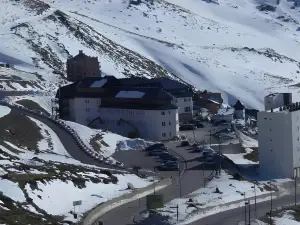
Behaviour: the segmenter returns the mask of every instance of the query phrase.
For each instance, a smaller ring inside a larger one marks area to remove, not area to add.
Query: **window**
[[[169,120],[169,125],[171,125],[171,122]]]
[[[161,115],[165,115],[165,111],[164,113],[162,110]]]
[[[162,126],[166,126],[165,122],[162,122]]]
[[[89,103],[89,100],[87,99],[86,98],[85,103]]]
[[[90,108],[86,108],[86,112],[90,112]]]
[[[191,111],[190,107],[184,107],[184,111],[186,112],[190,112]]]
[[[172,133],[170,132],[169,134],[171,138],[172,134]]]
[[[162,136],[165,137],[166,137],[166,133],[162,133]]]

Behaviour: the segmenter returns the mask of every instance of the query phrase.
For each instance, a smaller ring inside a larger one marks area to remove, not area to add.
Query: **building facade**
[[[74,57],[67,59],[67,64],[66,62],[67,70],[67,79],[70,81],[75,82],[81,79],[88,77],[100,77],[101,75],[100,69],[100,65],[97,57],[91,57],[84,54],[82,50],[80,50],[78,55]]]
[[[292,104],[292,94],[290,93],[273,93],[266,96],[265,95],[264,102],[265,106],[265,110],[268,110],[281,107],[283,106]]]
[[[300,105],[292,104],[287,107],[281,108],[277,111],[271,111],[259,112],[257,121],[258,125],[259,158],[260,173],[263,177],[271,179],[276,178],[292,178],[294,175],[295,169],[300,167],[300,117]]]
[[[178,107],[179,119],[180,123],[186,123],[190,121],[193,117],[193,92],[190,86],[175,80],[165,77],[155,78],[150,79],[144,78],[127,78],[119,79],[123,86],[140,87],[157,87],[161,88],[173,96],[173,103]]]
[[[227,122],[231,123],[233,121],[234,110],[235,109],[227,107],[223,107],[219,109],[217,113],[212,115],[211,117],[211,121],[212,123]]]
[[[62,119],[69,120],[95,128],[106,129],[124,136],[131,138],[135,138],[140,137],[145,139],[158,140],[168,140],[178,135],[179,127],[178,107],[173,104],[173,96],[162,89],[157,87],[123,87],[115,77],[105,77],[101,79],[91,78],[85,79],[63,87],[57,92],[57,98],[59,98],[59,114]]]

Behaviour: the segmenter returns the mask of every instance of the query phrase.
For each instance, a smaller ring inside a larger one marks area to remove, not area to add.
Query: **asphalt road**
[[[186,162],[186,170],[181,179],[181,192],[182,196],[186,195],[198,189],[204,185],[204,178],[210,175],[212,171],[210,170],[205,170],[203,175],[201,164],[197,159],[200,153],[192,153],[185,147],[175,147],[179,145],[179,142],[175,143],[169,143],[166,145],[176,153],[182,156]],[[128,225],[137,224],[133,222],[134,217],[140,212],[146,208],[146,198],[142,198],[140,199],[121,206],[110,211],[98,219],[106,225],[115,225],[117,224]],[[175,176],[172,176],[174,182],[169,186],[155,193],[158,194],[164,194],[164,202],[168,202],[180,196],[180,188],[178,176],[178,172],[175,172]],[[141,152],[135,152],[136,156],[143,162],[142,157],[150,158],[145,160],[145,165],[153,165],[146,160],[153,160],[153,157],[146,156]],[[133,158],[129,157],[136,163],[137,158]],[[137,223],[141,225],[144,223],[142,222]]]
[[[243,206],[242,208],[238,208],[219,213],[204,218],[200,220],[194,222],[189,225],[239,225],[239,223],[245,220],[245,210]],[[272,206],[273,204],[273,210],[278,207],[280,207],[294,203],[294,195],[289,195],[277,199],[273,199]],[[271,205],[270,201],[266,201],[266,202],[257,203],[256,211],[257,213],[257,218],[259,218],[266,215],[266,213],[270,211]],[[250,211],[251,219],[255,219],[255,207],[252,201],[250,208],[252,209]],[[297,194],[297,199],[300,199],[300,193],[298,196]],[[248,218],[248,213],[247,216]]]
[[[20,109],[16,108],[12,108],[12,110],[21,114],[21,113],[36,119],[42,122],[52,129],[57,135],[68,153],[75,159],[83,163],[109,168],[111,168],[109,165],[103,164],[87,155],[76,143],[73,138],[67,131],[51,121],[51,120],[45,118],[39,115]]]

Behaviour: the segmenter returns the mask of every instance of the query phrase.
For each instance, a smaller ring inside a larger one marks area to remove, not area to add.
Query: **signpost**
[[[74,213],[73,215],[76,220],[77,216],[77,215],[75,211],[75,206],[79,206],[82,205],[82,200],[77,200],[79,201],[73,201]]]
[[[177,221],[178,223],[179,213],[179,206],[178,205],[174,207],[169,207],[172,208],[176,208],[177,210]]]

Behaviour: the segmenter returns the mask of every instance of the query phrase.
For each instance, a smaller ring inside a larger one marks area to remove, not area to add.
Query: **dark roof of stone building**
[[[244,106],[240,101],[239,99],[233,107],[235,110],[242,110],[246,108]]]

